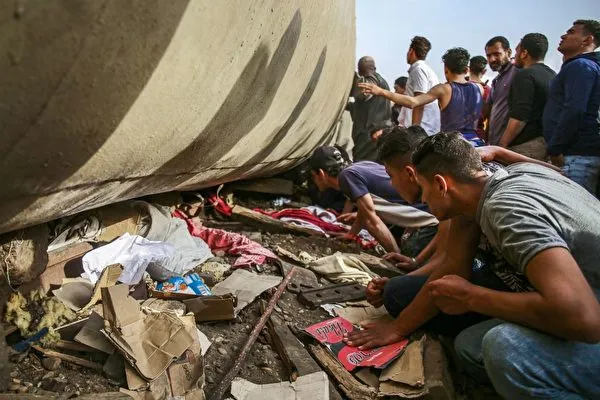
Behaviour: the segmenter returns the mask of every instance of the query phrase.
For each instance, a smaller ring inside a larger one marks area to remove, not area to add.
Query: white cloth
[[[140,236],[126,233],[111,243],[88,252],[82,259],[83,268],[88,279],[95,284],[106,267],[113,264],[121,264],[124,268],[119,280],[120,282],[131,285],[136,284],[140,282],[146,269],[150,263],[164,264],[168,264],[175,255],[175,247],[168,243],[153,241],[148,240]]]
[[[408,71],[408,79],[406,89],[406,95],[413,96],[417,93],[426,93],[439,83],[439,79],[433,70],[422,60],[419,60],[412,64]],[[425,105],[422,120],[420,126],[430,135],[438,133],[441,128],[440,112],[438,102],[434,101],[432,103]],[[400,111],[399,122],[400,126],[408,127],[412,125],[412,110],[404,106]]]

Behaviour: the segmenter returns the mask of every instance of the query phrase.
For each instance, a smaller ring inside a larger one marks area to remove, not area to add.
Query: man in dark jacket
[[[355,74],[351,95],[354,99],[354,103],[349,103],[348,107],[353,121],[352,136],[354,144],[352,155],[355,162],[360,161],[377,161],[377,152],[376,145],[371,139],[371,132],[373,127],[381,124],[385,121],[391,119],[391,104],[387,99],[375,96],[364,96],[356,84],[359,82],[368,82],[373,83],[381,87],[389,88],[388,84],[383,77],[376,72],[375,62],[373,58],[369,56],[364,56],[358,62],[358,74]]]
[[[548,101],[544,109],[543,127],[549,156],[554,164],[561,167],[569,178],[585,187],[588,191],[598,196],[598,184],[600,173],[600,53],[594,51],[600,44],[600,21],[588,20],[577,20],[569,30],[562,36],[558,49],[563,55],[563,64],[559,73],[551,83]]]

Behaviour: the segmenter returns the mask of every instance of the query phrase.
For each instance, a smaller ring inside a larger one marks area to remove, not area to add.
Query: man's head
[[[425,139],[420,143],[412,156],[412,163],[415,169],[417,181],[422,191],[422,200],[427,203],[432,214],[440,220],[445,220],[458,215],[459,205],[456,198],[462,194],[458,185],[475,181],[482,171],[482,159],[472,146],[457,132],[443,132]]]
[[[470,59],[469,66],[470,74],[472,78],[477,77],[479,78],[485,74],[486,70],[487,63],[487,59],[483,56],[475,56]]]
[[[417,125],[406,128],[395,127],[392,131],[386,133],[379,139],[378,146],[378,155],[379,159],[385,166],[387,171],[390,176],[392,185],[401,197],[410,204],[420,201],[420,189],[416,181],[415,170],[411,163],[411,158],[412,154],[422,140],[427,139],[427,134],[423,128]]]
[[[339,189],[338,177],[341,171],[350,164],[347,154],[343,154],[338,148],[331,146],[321,146],[314,151],[309,161],[310,174],[317,188],[322,192],[330,188]]]
[[[568,59],[580,54],[590,52],[600,46],[600,21],[592,20],[576,20],[568,31],[561,36],[561,40],[557,49]]]
[[[395,126],[391,120],[384,120],[371,124],[367,127],[370,135],[373,142],[377,142],[380,137],[387,132],[391,131]]]
[[[376,70],[375,61],[372,56],[364,56],[359,59],[357,66],[358,72],[360,76],[369,76],[374,75]]]
[[[394,83],[394,88],[396,93],[401,94],[405,94],[408,77],[404,76],[397,78]]]
[[[419,60],[425,60],[428,54],[431,49],[431,45],[430,41],[426,38],[421,36],[416,36],[412,38],[407,54],[407,63],[412,65],[414,63]]]
[[[458,47],[459,48],[453,48],[449,50],[444,54],[442,58],[444,65],[444,71],[447,79],[450,80],[451,75],[466,75],[468,72],[470,55],[466,49]]]
[[[487,60],[491,69],[494,71],[498,71],[508,64],[509,64],[512,53],[509,42],[505,37],[501,36],[496,36],[489,40],[486,44],[485,49]]]
[[[516,48],[515,55],[515,64],[521,68],[543,61],[548,49],[548,41],[546,36],[540,33],[529,33],[524,36]]]

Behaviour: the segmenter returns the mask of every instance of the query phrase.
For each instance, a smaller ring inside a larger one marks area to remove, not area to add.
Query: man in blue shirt
[[[576,20],[573,25],[561,38],[558,49],[563,55],[563,64],[559,73],[552,82],[543,117],[543,127],[548,153],[553,164],[562,168],[567,176],[598,197],[598,185],[600,170],[600,53],[593,51],[600,46],[600,22],[591,20]]]
[[[411,258],[418,254],[435,234],[438,222],[436,218],[431,215],[422,204],[414,206],[409,205],[398,194],[392,185],[383,165],[369,161],[362,161],[351,164],[341,153],[337,148],[329,146],[322,146],[315,150],[309,161],[310,172],[312,179],[321,192],[331,189],[342,191],[348,200],[344,211],[350,212],[353,204],[358,210],[354,218],[341,221],[353,223],[350,235],[356,235],[363,228],[367,229],[372,236],[383,246],[386,251],[400,253],[400,249],[387,225],[396,225],[411,231],[417,231],[419,235],[410,235],[415,237],[427,236],[426,240],[418,240],[426,243],[422,246],[411,246],[411,253],[417,254],[406,254]],[[427,230],[428,235],[423,234],[422,230]]]

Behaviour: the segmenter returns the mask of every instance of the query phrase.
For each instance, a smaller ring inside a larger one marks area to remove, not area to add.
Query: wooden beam
[[[347,371],[335,357],[325,348],[319,345],[314,345],[310,344],[308,348],[310,352],[318,362],[338,384],[343,393],[351,400],[374,400],[377,396],[377,392],[375,389],[365,385],[358,381],[351,373]]]
[[[239,219],[248,224],[258,225],[263,230],[273,233],[284,233],[291,232],[304,235],[315,236],[324,236],[323,233],[302,226],[284,222],[260,213],[244,207],[238,205],[234,206],[232,211],[234,216]]]
[[[53,357],[58,358],[64,361],[72,363],[80,366],[99,371],[101,372],[103,369],[103,365],[87,360],[77,357],[46,349],[36,345],[33,345],[32,348],[47,357]]]

